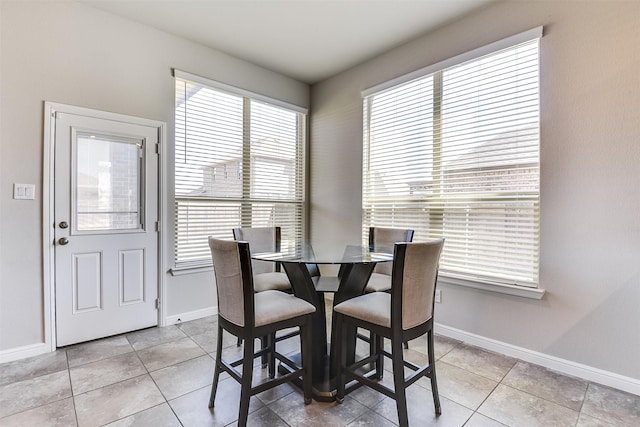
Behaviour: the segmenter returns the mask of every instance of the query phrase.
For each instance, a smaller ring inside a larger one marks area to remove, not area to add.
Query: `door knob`
[[[65,221],[61,221],[59,224],[59,228],[64,229],[68,228],[68,223]]]
[[[65,237],[63,237],[59,239],[58,242],[61,245],[67,245],[69,243],[69,239]]]

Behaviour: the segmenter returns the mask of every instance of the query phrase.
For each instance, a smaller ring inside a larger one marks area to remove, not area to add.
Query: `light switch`
[[[14,183],[14,192],[13,197],[14,199],[29,200],[35,200],[35,184],[24,184]]]

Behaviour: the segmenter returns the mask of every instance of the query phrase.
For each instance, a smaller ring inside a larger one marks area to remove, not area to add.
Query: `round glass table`
[[[363,293],[367,283],[377,263],[382,262],[389,262],[393,260],[393,245],[377,245],[373,247],[357,245],[335,245],[334,249],[316,253],[309,243],[285,248],[278,252],[264,252],[252,253],[252,259],[263,261],[271,261],[280,263],[289,278],[295,295],[307,301],[317,307],[313,319],[313,398],[319,401],[335,401],[336,380],[335,375],[335,366],[336,360],[334,334],[332,329],[329,345],[327,341],[327,316],[325,302],[325,293],[333,293],[333,306]],[[348,331],[345,344],[347,352],[347,363],[354,362],[356,339],[356,329]],[[323,264],[328,265],[339,265],[338,276],[321,276],[318,266]],[[286,370],[287,366],[281,365],[280,369]]]

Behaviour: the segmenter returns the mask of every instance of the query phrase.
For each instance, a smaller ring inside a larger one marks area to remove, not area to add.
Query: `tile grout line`
[[[76,426],[79,426],[79,420],[76,405],[75,399],[75,395],[73,391],[73,384],[71,380],[69,360],[69,356],[67,351],[65,349],[65,354],[66,368],[70,386],[71,396],[71,400],[73,408],[74,415],[75,421]]]
[[[482,406],[491,396],[495,392],[499,385],[504,385],[505,387],[509,387],[505,384],[502,384],[504,380],[515,367],[519,361],[516,361],[513,365],[501,379],[496,384],[483,400],[474,411],[474,415],[477,414],[486,417],[499,423],[503,424],[502,422],[482,413],[478,411]]]

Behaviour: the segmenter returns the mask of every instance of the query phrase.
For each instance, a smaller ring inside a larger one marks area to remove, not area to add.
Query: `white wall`
[[[306,108],[309,103],[309,89],[307,85],[216,51],[75,2],[16,2],[1,0],[0,6],[0,245],[0,352],[40,343],[44,340],[42,242],[43,128],[43,102],[50,101],[160,120],[168,123],[166,155],[173,156],[174,82],[170,69],[176,68],[280,99]],[[215,305],[213,274],[209,273],[175,277],[166,275],[167,298],[165,302],[169,316],[206,309]],[[13,182],[36,184],[36,201],[12,200]],[[172,193],[170,184],[166,191],[169,207]],[[172,230],[168,229],[164,236],[171,242]],[[167,259],[173,259],[169,251]]]
[[[311,237],[313,241],[341,240],[345,242],[357,240],[361,229],[362,102],[360,91],[395,77],[542,24],[545,34],[541,41],[541,233],[540,286],[548,291],[541,301],[455,286],[441,286],[443,303],[436,305],[436,321],[446,326],[540,354],[630,378],[640,391],[640,48],[640,2],[511,1],[494,4],[462,20],[446,26],[312,87],[311,148]]]

